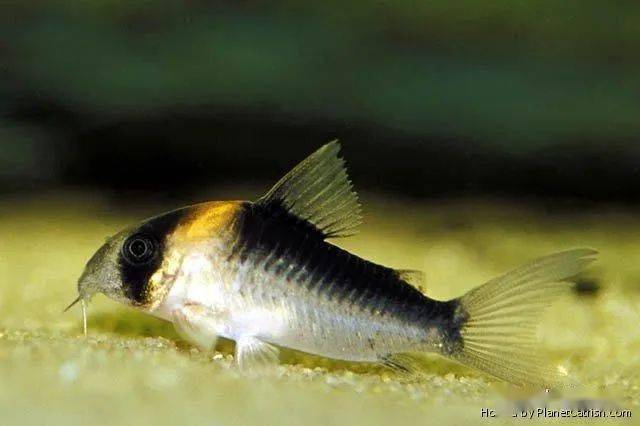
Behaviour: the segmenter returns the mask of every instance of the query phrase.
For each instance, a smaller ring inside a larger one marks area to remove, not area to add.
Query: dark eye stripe
[[[163,258],[166,239],[176,228],[183,218],[188,215],[189,209],[185,208],[151,219],[132,232],[130,237],[124,243],[119,255],[119,268],[125,296],[136,306],[145,305],[151,301],[148,283],[150,278],[160,266]],[[145,246],[145,252],[140,257],[131,252],[131,245],[139,238]]]

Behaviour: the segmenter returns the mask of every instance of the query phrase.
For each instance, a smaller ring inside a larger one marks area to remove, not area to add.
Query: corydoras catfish
[[[425,353],[435,353],[513,383],[552,386],[558,381],[558,374],[538,354],[534,331],[541,313],[568,286],[567,281],[595,259],[594,249],[573,249],[543,257],[492,280],[455,299],[443,301],[431,299],[411,284],[417,273],[394,269],[365,260],[328,241],[353,235],[361,221],[360,206],[339,151],[341,145],[332,141],[306,158],[257,201],[215,201],[188,206],[152,218],[115,234],[92,256],[78,283],[79,299],[83,304],[99,292],[117,301],[172,322],[183,337],[204,350],[213,348],[219,336],[235,340],[236,362],[247,370],[277,361],[280,346],[340,360],[380,363],[406,372],[419,371],[425,363],[419,362]]]

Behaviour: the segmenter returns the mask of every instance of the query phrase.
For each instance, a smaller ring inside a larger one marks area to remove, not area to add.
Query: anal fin
[[[418,378],[424,374],[424,359],[418,355],[410,353],[397,353],[384,356],[379,359],[381,364],[399,374],[408,378]]]

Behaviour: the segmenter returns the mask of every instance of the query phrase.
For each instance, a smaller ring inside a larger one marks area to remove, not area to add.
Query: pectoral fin
[[[219,323],[219,319],[209,310],[201,305],[191,303],[174,310],[172,314],[172,321],[177,332],[184,339],[202,350],[207,351],[214,347],[217,340],[217,327]]]

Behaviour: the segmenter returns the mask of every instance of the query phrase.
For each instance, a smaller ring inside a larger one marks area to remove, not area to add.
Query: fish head
[[[137,225],[121,231],[109,239],[96,251],[87,264],[78,282],[79,300],[87,301],[96,293],[101,293],[118,302],[144,310],[153,310],[167,293],[175,276],[182,266],[182,259],[189,256],[192,251],[204,251],[203,247],[214,247],[216,241],[223,236],[229,237],[244,202],[229,202],[208,202],[182,208],[149,219]]]
[[[157,294],[156,290],[159,284],[158,274],[162,275],[162,266],[168,244],[175,228],[179,225],[190,209],[183,208],[149,219],[135,226],[124,229],[108,239],[93,255],[86,265],[78,281],[79,300],[87,301],[98,292],[114,300],[123,304],[140,308],[144,308],[154,303]]]

